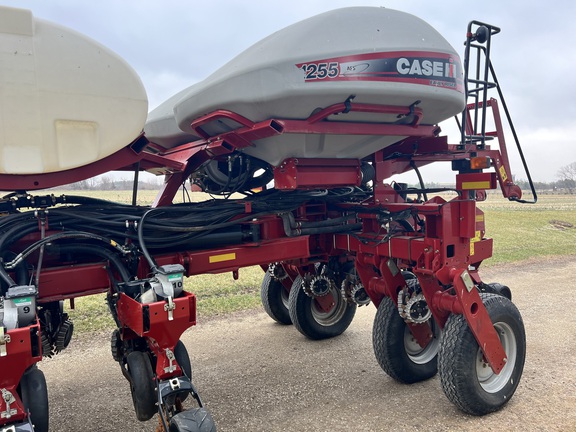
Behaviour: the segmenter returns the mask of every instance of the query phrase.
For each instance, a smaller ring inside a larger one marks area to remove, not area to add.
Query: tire
[[[128,354],[127,359],[128,371],[131,377],[131,390],[134,407],[138,421],[146,421],[152,418],[157,412],[157,397],[154,382],[154,376],[149,356],[145,353],[140,351],[134,351]]]
[[[210,414],[203,408],[196,408],[181,412],[173,416],[170,422],[169,432],[216,432],[216,428],[213,420]]]
[[[448,399],[466,413],[481,416],[500,409],[510,400],[516,390],[523,371],[526,352],[526,341],[524,325],[520,313],[513,303],[505,297],[495,294],[481,293],[480,296],[499,335],[508,359],[500,374],[496,375],[483,360],[482,352],[463,315],[451,315],[448,319],[442,337],[439,358],[439,371],[442,387]]]
[[[185,346],[181,340],[179,340],[174,349],[174,354],[177,362],[182,370],[183,374],[187,377],[192,381],[192,370],[190,358],[187,350]],[[180,395],[180,399],[183,403],[187,398],[188,394]]]
[[[187,350],[185,346],[182,341],[177,341],[179,342],[175,345],[174,352],[175,358],[182,370],[184,375],[186,375],[192,381],[192,370],[190,358]]]
[[[32,423],[33,423],[35,432],[49,432],[49,416],[48,395],[46,381],[43,373],[35,364],[26,371],[22,377],[19,385],[20,395],[23,403],[26,410],[29,410]]]
[[[289,296],[288,292],[280,281],[274,279],[267,270],[265,274],[261,287],[261,300],[265,311],[272,319],[281,324],[286,325],[293,324],[288,310],[288,300]]]
[[[302,279],[299,275],[295,280],[291,288],[288,301],[290,317],[297,330],[305,336],[313,340],[319,340],[334,337],[343,333],[350,325],[356,312],[357,306],[349,303],[343,299],[338,288],[333,285],[327,295],[332,295],[336,303],[333,309],[327,313],[320,308],[316,301],[305,293],[302,288]]]
[[[419,344],[414,340],[408,326],[400,316],[397,307],[391,298],[385,297],[379,305],[373,324],[373,347],[376,358],[380,366],[391,378],[403,383],[410,384],[426,380],[436,375],[437,371],[437,361],[440,344],[440,330],[432,318],[431,320],[434,337],[425,348],[421,348]]]
[[[498,283],[489,283],[488,286],[497,294],[501,295],[505,297],[509,300],[512,300],[512,296],[510,288],[508,286]]]

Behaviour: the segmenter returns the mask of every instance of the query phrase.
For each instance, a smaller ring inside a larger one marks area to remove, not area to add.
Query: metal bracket
[[[1,392],[3,401],[5,402],[6,406],[6,410],[0,413],[0,418],[3,418],[10,419],[12,416],[17,414],[17,410],[16,409],[12,409],[11,410],[10,405],[16,402],[16,400],[11,392],[4,388],[2,388]]]
[[[11,338],[9,334],[5,334],[4,331],[4,327],[0,326],[0,357],[3,357],[7,355],[6,344],[10,343],[11,342]]]
[[[167,302],[164,306],[164,310],[168,312],[168,320],[171,321],[174,319],[173,314],[173,312],[176,308],[175,304],[173,301],[172,295],[167,297]]]
[[[468,292],[471,292],[475,285],[468,271],[464,271],[461,275],[461,278]]]
[[[397,275],[400,271],[395,262],[391,259],[389,259],[386,263],[393,277]]]
[[[179,390],[181,387],[179,378],[174,378],[169,381],[170,386],[173,392],[174,391]]]
[[[175,356],[173,352],[173,351],[168,348],[165,349],[166,355],[170,363],[168,367],[164,368],[165,373],[171,373],[175,371],[177,367],[176,368],[175,361]]]

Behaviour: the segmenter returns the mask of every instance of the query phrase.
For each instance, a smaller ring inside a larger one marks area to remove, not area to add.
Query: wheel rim
[[[411,361],[417,364],[426,364],[433,360],[438,353],[440,346],[440,332],[438,327],[432,319],[431,323],[432,327],[433,337],[426,347],[422,348],[418,343],[410,331],[408,326],[405,327],[404,336],[404,346],[407,355]]]
[[[328,295],[332,296],[336,304],[330,311],[326,312],[321,307],[316,301],[312,300],[311,307],[312,316],[319,325],[327,327],[337,324],[342,318],[346,312],[347,304],[332,286]]]
[[[488,363],[486,362],[483,354],[480,348],[478,350],[476,365],[476,371],[478,380],[482,388],[489,393],[495,393],[499,391],[510,381],[515,367],[517,351],[517,343],[515,335],[511,327],[505,323],[500,322],[493,325],[498,334],[507,358],[507,362],[499,374],[495,374]]]

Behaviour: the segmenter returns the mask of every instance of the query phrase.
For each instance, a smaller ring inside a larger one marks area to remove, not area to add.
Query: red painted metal
[[[196,297],[191,293],[183,292],[181,297],[173,299],[174,307],[171,320],[165,307],[169,304],[165,301],[143,304],[121,293],[118,302],[118,319],[128,328],[137,335],[146,338],[149,346],[157,357],[156,372],[158,379],[163,380],[175,376],[182,375],[179,367],[171,371],[169,369],[171,363],[168,357],[167,349],[173,351],[183,332],[190,327],[196,324]]]
[[[291,158],[283,161],[279,166],[274,169],[274,177],[275,187],[280,190],[288,190],[312,188],[326,188],[348,186],[360,186],[362,178],[360,166],[360,161],[356,159],[311,159]]]
[[[77,297],[107,292],[110,287],[110,277],[108,272],[104,263],[95,264],[72,265],[61,267],[47,268],[42,271],[40,276],[38,297],[39,303],[43,303],[62,300],[73,297]]]
[[[237,246],[221,248],[214,250],[189,251],[181,253],[160,255],[155,258],[159,265],[178,263],[184,266],[187,276],[209,273],[219,273],[237,270],[238,268],[273,262],[278,262],[305,259],[311,255],[309,235],[290,238],[281,238],[256,244],[248,244]],[[147,275],[148,269],[144,266],[141,271],[141,275]]]
[[[464,277],[469,275],[466,269],[451,269],[446,271],[452,279],[452,284],[457,297],[461,303],[463,316],[464,314],[471,330],[479,344],[486,359],[495,373],[499,373],[505,366],[507,359],[506,354],[486,309],[483,304],[478,291],[475,287],[467,287],[464,281]]]
[[[26,411],[17,391],[19,383],[25,371],[30,367],[42,359],[41,350],[40,331],[40,327],[37,323],[32,325],[7,331],[5,335],[9,337],[9,342],[5,342],[6,356],[0,356],[0,389],[5,389],[14,397],[14,401],[10,405],[9,417],[7,417],[7,402],[4,397],[0,397],[0,411],[3,415],[0,419],[0,425],[10,422],[15,422],[23,420],[26,416]]]
[[[63,185],[83,180],[97,175],[131,166],[141,160],[142,155],[136,152],[129,146],[128,146],[107,157],[88,165],[68,170],[50,173],[21,175],[0,174],[0,190],[33,190],[44,189]]]

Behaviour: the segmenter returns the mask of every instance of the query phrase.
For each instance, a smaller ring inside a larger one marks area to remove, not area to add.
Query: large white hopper
[[[147,114],[147,96],[139,77],[123,59],[93,40],[74,31],[34,17],[29,10],[0,7],[0,174],[37,174],[55,172],[83,166],[99,160],[130,144],[141,133]]]
[[[195,139],[190,123],[197,118],[218,109],[232,110],[256,122],[272,118],[305,119],[318,109],[344,102],[350,95],[355,95],[354,103],[363,103],[408,106],[419,100],[424,114],[422,124],[436,124],[462,111],[465,105],[462,83],[462,70],[458,55],[446,40],[428,24],[415,16],[390,9],[370,7],[352,7],[327,12],[297,23],[275,33],[249,48],[204,80],[178,93],[150,113],[145,130],[147,138],[167,148]],[[323,158],[361,158],[399,140],[403,137],[286,134],[259,140],[244,152],[276,165],[287,157]],[[397,116],[352,113],[330,117],[338,121],[397,122]],[[228,121],[207,124],[206,131],[214,135],[236,126]]]

